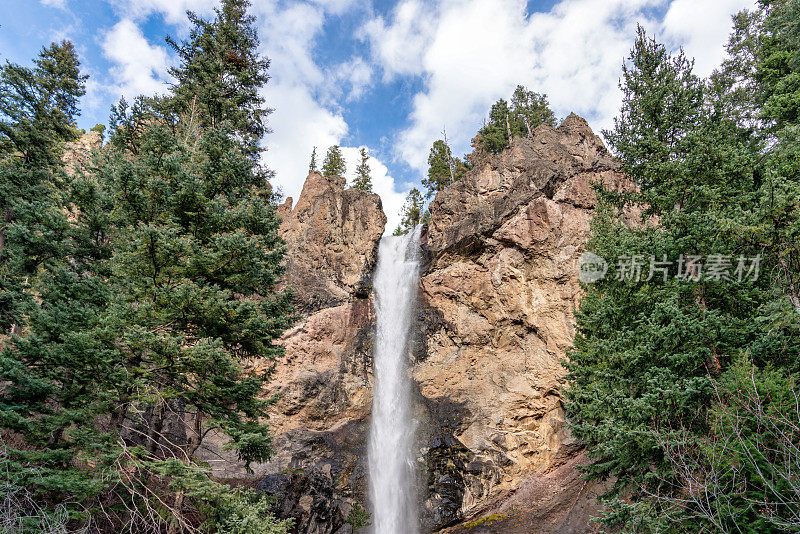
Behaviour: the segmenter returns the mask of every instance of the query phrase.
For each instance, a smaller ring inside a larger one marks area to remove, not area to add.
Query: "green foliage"
[[[200,441],[206,427],[218,428],[234,439],[233,445],[244,462],[265,460],[269,444],[259,437],[264,431],[254,422],[265,414],[266,403],[255,400],[267,375],[243,375],[242,361],[254,358],[274,358],[282,352],[271,343],[289,326],[289,300],[287,294],[272,292],[282,271],[280,264],[284,249],[277,235],[278,220],[249,158],[242,157],[228,131],[208,130],[203,136],[186,142],[161,126],[147,128],[140,142],[145,149],[136,158],[121,150],[111,150],[95,174],[112,197],[114,218],[110,239],[117,244],[111,262],[116,297],[111,308],[108,328],[113,330],[118,346],[130,355],[128,365],[138,368],[135,387],[145,390],[161,385],[153,394],[154,409],[159,412],[176,403],[195,420],[195,439]],[[156,428],[162,424],[156,417]]]
[[[358,503],[354,503],[347,517],[345,522],[351,526],[354,533],[360,529],[371,525],[371,515]]]
[[[322,167],[322,174],[327,177],[336,176],[343,176],[346,172],[346,164],[340,149],[339,145],[334,145],[329,148],[324,159]]]
[[[450,148],[444,140],[436,140],[431,147],[428,158],[428,163],[429,167],[427,177],[422,179],[422,184],[426,189],[426,198],[430,198],[438,192],[463,176],[467,170],[466,164],[457,157],[453,157]]]
[[[76,135],[73,119],[83,84],[71,44],[54,45],[43,51],[33,70],[7,64],[0,73],[0,165],[3,208],[7,215],[1,239],[3,328],[12,334],[0,340],[0,375],[4,380],[0,404],[0,426],[15,437],[3,448],[4,499],[12,495],[31,518],[65,519],[70,529],[92,528],[102,532],[192,531],[202,523],[212,532],[284,533],[289,525],[272,518],[265,498],[212,481],[210,470],[195,457],[210,431],[220,434],[245,465],[268,460],[272,444],[265,421],[270,401],[263,398],[263,385],[271,373],[250,371],[253,361],[269,361],[283,354],[275,342],[292,321],[289,293],[277,289],[284,252],[270,189],[254,159],[260,99],[247,99],[236,106],[208,85],[208,92],[196,91],[198,80],[246,74],[197,55],[243,45],[237,52],[253,70],[241,84],[256,83],[260,66],[250,63],[251,23],[240,2],[224,2],[213,23],[193,19],[196,28],[179,53],[183,61],[173,93],[161,98],[136,98],[131,107],[123,100],[112,112],[109,144],[95,157],[89,177],[64,173],[60,147]],[[203,99],[201,111],[187,105],[187,93]]]
[[[32,68],[7,63],[0,68],[0,215],[2,219],[0,230],[0,328],[6,332],[12,325],[21,323],[24,303],[30,298],[29,283],[39,268],[63,256],[62,244],[66,230],[66,218],[62,209],[64,205],[65,177],[60,165],[62,144],[76,137],[75,119],[78,100],[84,93],[85,76],[79,75],[79,63],[73,45],[67,41],[42,49]]]
[[[556,122],[555,116],[549,106],[546,96],[527,90],[524,86],[518,85],[513,93],[510,104],[504,99],[498,100],[491,108],[488,120],[478,132],[477,144],[484,152],[499,153],[510,145],[510,139],[516,136],[529,137],[535,128],[543,123],[554,127]]]
[[[792,398],[791,380],[781,382],[764,369],[778,367],[783,378],[797,372],[800,307],[796,303],[797,248],[794,243],[799,221],[796,160],[791,156],[792,125],[780,128],[782,116],[757,107],[768,99],[740,91],[741,87],[759,88],[763,82],[757,78],[763,56],[762,15],[739,15],[728,50],[740,61],[729,61],[706,82],[697,78],[682,52],[673,56],[641,30],[622,74],[623,106],[613,130],[604,134],[637,188],[624,194],[599,189],[601,203],[592,224],[593,236],[587,248],[611,262],[605,278],[588,286],[579,310],[575,348],[569,353],[567,407],[574,433],[587,447],[594,462],[585,468],[591,479],[617,478],[614,487],[602,498],[609,506],[601,521],[609,528],[640,532],[725,531],[735,526],[749,532],[776,532],[787,511],[775,503],[795,498],[791,484],[766,488],[783,458],[758,456],[744,442],[734,445],[726,438],[748,434],[764,422],[726,419],[728,414],[741,413],[744,401],[731,392],[747,393],[741,378],[740,354],[749,354],[764,384],[774,383],[770,397]],[[646,260],[712,254],[761,255],[761,277],[742,280],[680,278],[673,263],[668,276],[626,281],[620,275],[619,257],[638,255]],[[757,447],[779,447],[762,434]],[[767,138],[782,140],[769,151]],[[692,479],[705,471],[713,478]],[[639,210],[642,219],[631,218]]]
[[[478,131],[478,144],[483,151],[491,153],[498,153],[507,148],[510,142],[509,138],[510,124],[510,112],[507,101],[501,99],[491,106],[488,122]]]
[[[356,175],[353,183],[353,187],[360,190],[368,192],[372,192],[372,184],[368,162],[369,157],[366,152],[366,149],[362,147],[360,150],[361,161],[356,170]]]
[[[533,129],[542,124],[546,124],[552,127],[556,126],[556,118],[549,106],[546,95],[527,90],[524,86],[518,84],[510,100],[510,118],[512,133],[513,136],[523,136],[531,137]]]
[[[309,166],[309,173],[313,172],[317,172],[318,169],[316,155],[316,147],[313,147]]]
[[[231,491],[221,491],[218,498],[213,504],[213,513],[210,519],[204,526],[205,531],[223,534],[289,534],[293,520],[278,521],[270,510],[274,502],[266,495],[251,490],[238,488]]]
[[[795,379],[783,370],[757,368],[747,356],[737,359],[715,384],[715,399],[709,411],[709,431],[697,437],[681,431],[665,448],[665,455],[678,476],[673,489],[681,498],[667,501],[673,510],[664,518],[665,522],[679,523],[684,530],[695,531],[711,527],[721,532],[793,532],[800,528],[800,514],[794,504],[800,496],[800,457],[798,450],[800,411],[797,401],[800,393]]]
[[[394,236],[404,235],[415,228],[421,221],[423,214],[424,200],[422,195],[418,189],[412,188],[407,195],[406,201],[401,212],[402,217],[400,223],[393,233]]]
[[[170,73],[176,80],[168,105],[189,124],[204,128],[218,129],[225,124],[246,155],[255,161],[260,153],[260,140],[268,131],[265,121],[269,111],[259,90],[270,80],[267,73],[269,61],[258,54],[259,41],[255,25],[255,18],[247,13],[250,2],[246,0],[223,0],[221,7],[215,9],[215,19],[207,21],[190,12],[188,16],[192,26],[185,41],[177,42],[171,38],[167,39],[179,58],[179,65],[170,69]]]
[[[90,131],[96,132],[100,135],[101,141],[104,139],[105,134],[106,126],[102,124],[97,124],[91,128]]]

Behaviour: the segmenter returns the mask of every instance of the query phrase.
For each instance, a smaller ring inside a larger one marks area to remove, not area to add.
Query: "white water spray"
[[[378,262],[374,277],[374,285],[377,327],[373,369],[374,379],[372,418],[369,447],[369,466],[370,492],[373,511],[372,520],[374,534],[415,534],[418,530],[415,506],[414,477],[414,428],[410,411],[410,383],[408,364],[411,325],[419,272],[419,240],[421,225],[404,237],[383,237],[379,245]]]

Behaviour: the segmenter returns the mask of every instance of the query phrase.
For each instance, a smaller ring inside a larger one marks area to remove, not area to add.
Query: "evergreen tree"
[[[457,158],[453,158],[449,147],[444,140],[436,140],[431,147],[428,158],[428,163],[429,167],[427,177],[422,179],[422,184],[426,189],[426,198],[430,198],[455,180],[455,167],[461,162]]]
[[[510,139],[516,136],[527,137],[531,135],[533,130],[541,124],[556,126],[555,116],[549,106],[546,96],[527,90],[524,86],[518,85],[513,93],[510,104],[503,99],[498,100],[491,108],[488,122],[478,131],[477,144],[482,151],[493,153],[498,153],[510,146]]]
[[[353,183],[353,187],[360,190],[368,192],[372,192],[372,183],[370,175],[370,169],[368,162],[369,157],[366,152],[366,149],[362,147],[360,150],[361,162],[356,169],[356,176]]]
[[[510,112],[507,102],[503,99],[499,99],[491,108],[488,122],[479,130],[478,134],[480,147],[487,152],[494,153],[498,153],[509,147],[509,128]]]
[[[5,330],[13,323],[16,327],[0,341],[0,374],[5,382],[0,400],[0,427],[17,435],[13,445],[4,442],[1,461],[5,480],[4,491],[29,494],[39,510],[6,510],[10,514],[40,513],[46,522],[57,505],[68,502],[69,520],[77,517],[87,499],[98,498],[107,488],[108,458],[114,446],[114,434],[95,423],[110,411],[109,399],[120,371],[114,353],[94,330],[109,302],[105,282],[108,272],[98,268],[107,257],[103,235],[95,225],[70,224],[70,218],[97,222],[96,212],[79,192],[79,181],[66,174],[61,161],[63,142],[75,139],[78,98],[83,95],[86,77],[81,75],[73,44],[64,42],[43,49],[32,69],[7,63],[0,72],[0,194],[6,216],[2,236],[2,325]],[[88,462],[96,462],[96,470],[87,469]]]
[[[76,137],[74,120],[78,113],[78,100],[84,93],[85,76],[80,75],[78,59],[72,44],[65,41],[42,49],[33,68],[8,63],[0,68],[0,212],[3,216],[0,231],[0,329],[6,332],[11,325],[20,323],[19,306],[32,294],[25,290],[25,283],[43,265],[62,256],[59,244],[64,240],[65,224],[63,208],[64,175],[60,165],[62,144]]]
[[[800,1],[792,0],[787,2],[762,1],[761,24],[757,25],[760,47],[757,54],[758,59],[753,75],[754,81],[750,86],[755,86],[763,128],[761,138],[763,145],[771,148],[761,162],[760,174],[763,179],[760,212],[766,214],[759,234],[761,243],[769,253],[768,266],[776,275],[782,291],[788,298],[796,312],[800,315],[800,206],[797,201],[800,196],[800,183],[797,178],[800,172],[800,53]]]
[[[133,441],[146,447],[142,484],[168,467],[177,488],[172,521],[182,521],[183,496],[197,492],[198,464],[195,455],[212,429],[230,438],[227,448],[236,451],[242,462],[265,461],[271,452],[268,428],[259,421],[267,415],[268,401],[259,398],[270,371],[245,372],[245,362],[279,357],[282,349],[273,343],[291,323],[289,293],[276,291],[284,248],[277,232],[279,222],[252,161],[240,150],[227,129],[209,129],[195,137],[188,131],[175,137],[167,127],[155,124],[143,131],[141,145],[146,148],[137,156],[120,149],[110,150],[96,171],[96,177],[112,198],[114,217],[110,240],[116,244],[111,260],[114,297],[103,327],[125,357],[124,368],[137,370],[115,400],[114,419],[127,425]],[[173,413],[191,424],[177,432],[168,430]]]
[[[556,125],[555,115],[549,107],[546,96],[527,90],[523,85],[518,85],[513,94],[510,101],[511,129],[514,136],[530,137],[534,129],[541,124],[546,124],[552,127]]]
[[[255,161],[261,151],[259,141],[267,133],[266,118],[270,111],[259,91],[268,82],[269,61],[258,54],[259,41],[253,16],[248,14],[250,2],[246,0],[223,0],[221,6],[215,9],[215,19],[207,21],[190,12],[188,14],[192,27],[186,40],[181,42],[168,38],[168,42],[177,54],[180,61],[178,66],[170,69],[170,74],[176,78],[169,104],[177,113],[185,115],[185,120],[202,128],[217,128],[226,122],[245,153]]]
[[[318,168],[317,166],[316,155],[316,147],[313,147],[309,167],[309,173],[313,172],[317,172]]]
[[[70,525],[108,532],[182,531],[200,524],[213,531],[285,534],[289,525],[272,518],[268,498],[216,482],[196,454],[211,431],[223,435],[243,463],[266,461],[272,448],[264,421],[270,401],[262,398],[263,385],[270,372],[245,370],[250,362],[272,360],[282,352],[275,342],[292,321],[289,293],[277,290],[284,250],[270,193],[237,121],[242,118],[223,109],[198,128],[197,117],[187,113],[171,115],[185,95],[180,85],[166,98],[137,100],[114,107],[108,148],[96,156],[91,177],[65,175],[58,147],[76,133],[71,119],[83,84],[71,47],[61,45],[44,50],[34,70],[7,64],[0,76],[2,83],[0,138],[3,194],[12,214],[4,233],[4,276],[3,297],[15,307],[3,320],[27,322],[0,345],[0,374],[4,382],[0,405],[0,425],[17,433],[13,446],[5,446],[1,460],[12,491],[30,492],[45,514],[56,514],[63,504],[70,514]],[[225,39],[212,34],[237,28],[198,22],[211,42]],[[24,186],[23,194],[12,200],[11,179]],[[250,18],[227,17],[247,27]],[[199,80],[209,73],[194,71]]]
[[[422,221],[424,204],[424,200],[420,191],[416,188],[412,188],[407,195],[405,203],[402,209],[402,217],[400,223],[393,233],[394,236],[404,235],[415,228]]]
[[[346,164],[340,149],[338,145],[334,145],[329,148],[324,159],[322,167],[322,174],[327,177],[336,176],[343,176],[346,172]]]
[[[575,435],[587,445],[594,462],[585,469],[590,478],[617,477],[617,483],[603,498],[611,506],[604,518],[606,526],[659,531],[670,526],[670,504],[648,496],[667,494],[679,485],[679,475],[664,454],[681,440],[693,439],[708,432],[708,416],[714,382],[744,348],[758,340],[760,325],[754,319],[770,290],[765,278],[736,280],[703,276],[699,270],[687,269],[687,257],[731,257],[734,253],[755,257],[760,249],[740,236],[746,235],[757,200],[753,168],[757,157],[735,120],[717,114],[719,109],[709,105],[702,81],[692,74],[692,64],[680,53],[671,57],[662,45],[647,37],[641,27],[628,64],[623,67],[623,106],[613,131],[604,133],[623,163],[623,170],[639,187],[625,196],[606,191],[601,193],[601,207],[592,224],[593,236],[587,248],[611,262],[607,277],[587,287],[578,315],[578,331],[569,363],[568,409]],[[673,261],[664,278],[659,270],[647,277],[648,268],[665,257]],[[627,223],[624,214],[632,205],[641,208],[644,219],[638,224]],[[644,263],[644,276],[627,276],[637,260]],[[680,527],[694,532],[697,525]]]

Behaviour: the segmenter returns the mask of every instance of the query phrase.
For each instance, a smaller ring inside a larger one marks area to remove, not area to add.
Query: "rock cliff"
[[[258,468],[261,489],[280,498],[277,510],[280,516],[295,518],[295,532],[327,534],[343,531],[348,513],[354,504],[366,507],[366,440],[371,402],[371,341],[375,323],[371,294],[371,276],[377,257],[377,247],[386,222],[379,196],[347,187],[344,178],[328,177],[312,172],[307,179],[295,206],[290,199],[278,209],[282,220],[280,231],[287,247],[285,281],[295,292],[295,300],[302,319],[282,337],[286,356],[276,364],[268,395],[277,397],[270,422],[275,441],[276,454],[270,463]],[[242,472],[228,472],[226,476],[241,476]]]
[[[486,158],[459,181],[439,193],[431,205],[431,219],[421,241],[426,259],[421,277],[412,357],[419,445],[420,516],[424,531],[473,532],[587,532],[598,487],[584,485],[575,467],[583,460],[565,425],[560,389],[565,372],[561,364],[574,335],[574,313],[581,292],[577,279],[577,260],[589,235],[589,222],[596,202],[592,181],[618,188],[626,186],[617,164],[584,120],[572,114],[557,128],[539,126],[530,138],[515,138],[507,151]],[[280,209],[282,234],[287,244],[286,283],[294,288],[302,319],[282,337],[287,356],[276,365],[270,395],[277,395],[271,420],[277,454],[269,464],[257,467],[258,487],[280,498],[275,510],[283,517],[295,517],[295,533],[349,533],[346,516],[354,504],[366,505],[366,448],[371,401],[374,318],[370,280],[386,219],[377,196],[345,187],[344,179],[311,173],[295,206],[290,199]],[[244,476],[227,462],[216,462],[220,476]]]
[[[565,424],[560,389],[565,372],[561,364],[574,335],[574,314],[580,295],[576,262],[589,236],[589,223],[596,200],[592,182],[600,182],[618,189],[626,186],[617,164],[583,118],[570,114],[557,129],[540,125],[529,139],[515,138],[509,150],[487,159],[460,180],[438,194],[432,204],[426,247],[431,258],[421,280],[419,320],[421,334],[413,374],[436,436],[429,444],[425,465],[429,468],[429,499],[425,504],[431,514],[459,519],[482,511],[500,496],[513,494],[525,485],[541,483],[545,475],[563,464],[574,465],[577,452]],[[575,481],[563,473],[547,484],[562,483],[565,487],[541,494],[541,500],[557,498],[585,510],[569,517],[569,521],[586,529],[591,506],[584,507],[574,489]],[[475,532],[514,532],[507,525],[496,531],[477,521]],[[562,532],[558,529],[536,530],[529,526],[520,532]],[[448,433],[452,446],[442,445],[441,434]],[[440,485],[450,496],[441,499]]]
[[[92,156],[95,150],[99,150],[102,146],[102,135],[96,131],[84,132],[77,140],[65,144],[64,151],[62,159],[65,165],[65,169],[68,173],[83,172],[87,171],[90,165]]]

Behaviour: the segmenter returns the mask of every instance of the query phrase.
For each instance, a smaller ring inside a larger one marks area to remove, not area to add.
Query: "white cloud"
[[[343,96],[347,102],[351,102],[360,98],[371,85],[373,76],[373,67],[361,57],[354,57],[349,60],[339,64],[330,70],[326,84],[333,98]]]
[[[40,0],[42,5],[43,5],[60,9],[66,9],[67,5],[66,4],[66,0]]]
[[[347,132],[347,125],[342,117],[320,106],[314,99],[308,88],[302,86],[276,84],[267,86],[264,92],[268,105],[276,109],[269,117],[269,123],[274,133],[267,136],[266,141],[267,151],[264,157],[265,164],[277,173],[272,183],[279,187],[286,196],[292,196],[296,202],[306,177],[313,147],[317,147],[318,160],[320,163],[328,146],[339,144]]]
[[[332,14],[336,15],[340,15],[359,4],[354,0],[312,0],[313,3],[321,7]]]
[[[187,11],[192,11],[204,16],[212,13],[213,8],[219,4],[219,0],[138,0],[134,1],[126,0],[108,0],[124,17],[138,20],[149,16],[155,13],[161,14],[167,23],[176,25],[182,28],[187,28],[189,24],[186,14]]]
[[[279,84],[294,84],[312,87],[319,85],[324,81],[324,75],[311,56],[312,49],[321,31],[325,18],[324,9],[306,3],[295,2],[281,8],[272,0],[255,0],[253,4],[253,13],[258,17],[259,33],[262,43],[262,49],[271,61],[270,74]]]
[[[168,70],[170,63],[169,56],[163,47],[151,45],[144,36],[140,28],[131,19],[122,19],[103,36],[101,44],[103,53],[114,65],[110,70],[114,84],[106,90],[124,96],[129,100],[140,94],[150,95],[164,93],[167,89],[166,83],[169,79]]]
[[[681,0],[673,0],[663,21],[662,32],[676,47],[682,44],[688,56],[695,58],[695,72],[703,76],[710,74],[719,64],[724,54],[724,47],[732,28],[731,15],[745,8],[753,9],[754,0],[717,0],[713,1]]]
[[[422,70],[422,61],[426,46],[434,33],[437,8],[433,3],[419,0],[401,0],[394,10],[390,24],[382,17],[376,17],[364,24],[364,31],[371,44],[374,56],[383,69],[385,78],[390,79],[397,74],[419,74]]]
[[[674,0],[662,21],[650,19],[653,9],[664,7],[665,0],[562,0],[548,12],[528,14],[525,0],[440,0],[436,6],[424,5],[418,0],[402,0],[388,21],[378,16],[365,25],[374,61],[380,65],[386,78],[402,75],[418,75],[425,80],[425,88],[414,96],[409,126],[395,138],[395,154],[419,172],[425,170],[428,147],[445,126],[457,153],[468,151],[469,143],[494,100],[508,97],[517,83],[547,94],[552,108],[562,117],[572,111],[585,116],[596,130],[611,126],[621,101],[618,83],[623,59],[628,55],[638,23],[675,46],[684,44],[687,54],[696,56],[699,74],[706,74],[722,59],[722,47],[730,28],[730,14],[753,3],[743,0]]]

